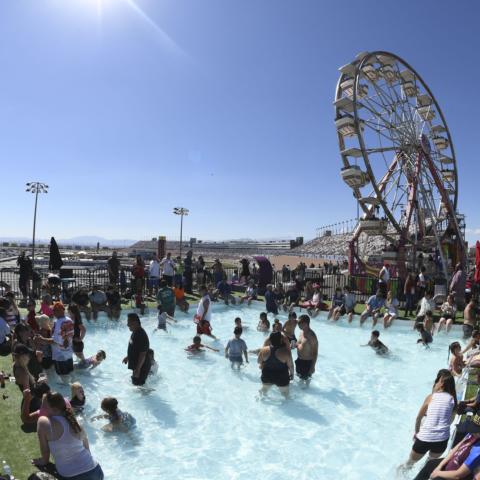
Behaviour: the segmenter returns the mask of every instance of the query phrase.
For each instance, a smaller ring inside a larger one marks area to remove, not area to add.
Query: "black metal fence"
[[[307,271],[302,278],[303,282],[310,281],[321,286],[321,290],[325,298],[330,299],[333,295],[337,287],[343,288],[348,285],[356,295],[357,301],[362,302],[377,291],[378,285],[377,279],[365,276],[352,276],[340,273],[332,274],[326,274],[324,268]],[[108,271],[105,265],[89,268],[62,267],[60,274],[61,289],[75,290],[81,286],[91,289],[95,284],[104,290],[110,284]],[[0,288],[8,285],[15,293],[20,293],[19,284],[19,270],[15,268],[2,268],[0,272]],[[36,268],[34,281],[30,283],[33,293],[39,298],[42,286],[48,279],[49,270]],[[131,288],[133,276],[130,267],[121,268],[117,286],[123,293],[127,288]],[[285,287],[295,279],[290,275],[286,276],[280,272],[274,272],[272,284],[277,285],[281,284]],[[392,279],[390,285],[393,294],[403,301],[400,279]],[[228,281],[234,280],[239,270],[232,268],[225,268],[225,273]],[[144,281],[144,295],[148,290],[148,282]],[[193,277],[195,285],[195,275]]]

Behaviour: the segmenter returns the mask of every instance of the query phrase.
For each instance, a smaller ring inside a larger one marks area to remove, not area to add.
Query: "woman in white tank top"
[[[415,426],[414,444],[411,451],[409,459],[404,467],[410,467],[424,456],[428,451],[430,459],[440,457],[447,447],[450,435],[450,425],[455,411],[457,407],[457,402],[455,384],[454,378],[449,370],[443,369],[438,372],[434,385],[432,393],[427,396],[417,416]]]
[[[100,466],[91,455],[86,434],[78,423],[71,409],[67,409],[63,396],[58,393],[48,393],[43,398],[42,407],[46,408],[48,416],[40,417],[37,426],[37,432],[42,457],[33,461],[36,466],[46,465],[52,455],[60,480],[103,480],[104,475]]]

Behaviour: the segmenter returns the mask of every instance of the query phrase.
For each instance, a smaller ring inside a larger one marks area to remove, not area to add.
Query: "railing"
[[[307,270],[302,279],[321,285],[321,291],[326,298],[331,299],[337,287],[343,288],[348,285],[356,295],[357,301],[362,302],[377,291],[378,283],[376,278],[358,275],[352,276],[338,272],[328,274],[325,268]],[[74,290],[83,285],[89,289],[96,285],[104,289],[110,284],[107,267],[100,266],[89,268],[63,268],[60,275],[63,289],[68,290]],[[9,285],[14,292],[20,293],[19,284],[19,272],[17,268],[5,268],[0,270],[0,287]],[[131,288],[133,278],[130,267],[121,268],[117,286],[123,293],[127,288]],[[39,298],[42,285],[47,281],[49,270],[36,268],[37,275],[32,287],[34,294]],[[294,281],[296,277],[293,271],[285,275],[279,271],[274,273],[272,282],[275,286],[281,284],[285,286]],[[390,288],[394,296],[398,296],[399,300],[403,300],[403,291],[399,279],[395,278],[390,280]],[[234,275],[238,275],[238,269],[230,268],[224,268],[225,274],[228,281],[234,280]],[[207,269],[207,282],[213,282],[213,274]],[[148,276],[145,280],[143,293],[146,294],[148,290]],[[258,272],[254,270],[251,275],[258,280]],[[196,275],[193,273],[193,281],[195,285]]]

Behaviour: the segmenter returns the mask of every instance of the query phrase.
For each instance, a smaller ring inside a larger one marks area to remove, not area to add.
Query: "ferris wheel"
[[[419,253],[434,254],[443,275],[448,278],[451,265],[465,260],[465,247],[463,237],[463,217],[457,213],[458,189],[457,165],[451,136],[441,109],[428,86],[411,66],[399,57],[389,52],[376,51],[361,53],[350,63],[341,67],[335,98],[335,122],[343,167],[340,174],[352,191],[362,213],[350,244],[350,271],[365,266],[368,260],[359,256],[358,245],[359,236],[374,235],[383,237],[388,245],[389,259],[398,265],[399,273],[403,275],[408,267],[415,268]]]

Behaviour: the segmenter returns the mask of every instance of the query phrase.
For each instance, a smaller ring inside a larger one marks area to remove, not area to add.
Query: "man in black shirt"
[[[192,259],[193,251],[189,250],[186,255],[186,256],[184,260],[184,288],[186,293],[191,294],[192,294],[193,270],[192,271],[193,266]]]
[[[32,277],[33,266],[30,258],[25,255],[25,251],[22,251],[20,255],[17,260],[17,265],[19,268],[19,288],[23,296],[24,300],[25,300],[28,294],[28,287],[29,281]]]
[[[129,313],[127,319],[127,325],[132,333],[129,343],[127,356],[123,359],[123,363],[128,365],[128,369],[132,370],[132,384],[137,385],[144,385],[149,373],[151,366],[150,360],[148,356],[149,344],[149,340],[145,331],[141,326],[140,319],[136,313]]]
[[[117,256],[117,252],[113,250],[112,255],[108,260],[107,263],[108,274],[109,276],[109,283],[113,285],[117,285],[118,281],[120,266],[120,262]]]

